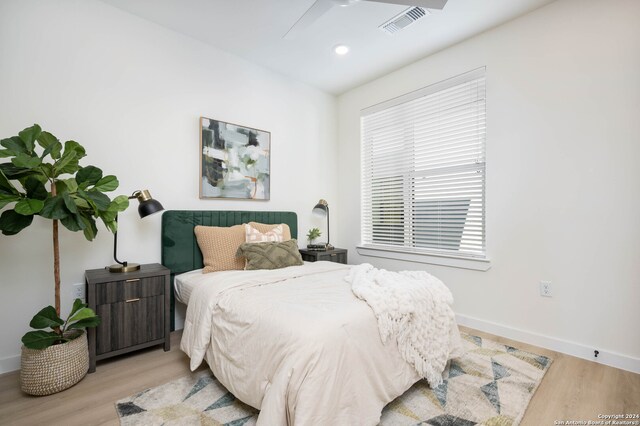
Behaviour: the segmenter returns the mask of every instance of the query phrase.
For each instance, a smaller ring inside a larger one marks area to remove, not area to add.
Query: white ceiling
[[[361,1],[348,7],[334,7],[294,40],[285,40],[281,38],[312,4],[315,0],[101,0],[106,3],[246,59],[252,62],[309,84],[333,94],[339,94],[444,48],[547,4],[555,0],[450,0],[444,9],[427,16],[394,35],[387,34],[377,28],[382,23],[404,10],[406,6]],[[332,48],[337,44],[347,44],[352,50],[346,55],[341,57],[334,54]]]

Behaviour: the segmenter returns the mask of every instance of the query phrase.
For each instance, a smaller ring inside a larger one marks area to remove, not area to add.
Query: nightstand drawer
[[[163,276],[154,276],[156,277],[137,278],[118,281],[101,283],[96,285],[96,302],[98,305],[119,302],[125,302],[126,300],[156,296],[164,294],[165,281]]]
[[[133,298],[124,301],[107,304],[98,305],[96,312],[101,317],[101,324],[97,327],[96,346],[96,355],[100,355],[163,338],[165,325],[164,295],[147,297]]]
[[[306,249],[300,249],[299,251],[303,260],[311,262],[320,261],[328,261],[338,263],[347,264],[347,256],[348,252],[346,249],[334,248],[332,249],[319,251]]]
[[[327,261],[341,263],[345,263],[346,265],[346,253],[319,253],[317,256],[317,261]]]

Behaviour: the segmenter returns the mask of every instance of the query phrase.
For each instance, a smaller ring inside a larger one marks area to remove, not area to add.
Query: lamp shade
[[[153,198],[148,190],[141,190],[134,193],[135,198],[137,198],[139,202],[138,211],[140,218],[144,218],[145,217],[164,210],[164,209],[161,203]]]
[[[140,203],[138,207],[138,212],[141,219],[145,217],[164,210],[164,209],[160,202],[156,200],[152,199],[151,200],[147,200]]]
[[[323,217],[327,215],[328,211],[328,204],[326,200],[322,199],[319,200],[319,201],[314,208],[313,207],[312,213]]]

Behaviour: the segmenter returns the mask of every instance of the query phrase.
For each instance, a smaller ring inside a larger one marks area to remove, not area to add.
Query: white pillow
[[[264,233],[261,232],[257,229],[248,224],[245,224],[245,242],[249,243],[270,242],[284,242],[284,233],[283,226],[279,225]]]

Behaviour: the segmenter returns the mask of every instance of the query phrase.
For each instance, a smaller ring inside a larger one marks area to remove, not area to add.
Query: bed
[[[180,285],[178,297],[189,304],[180,348],[189,355],[192,371],[205,360],[218,380],[241,401],[260,410],[258,425],[374,425],[378,423],[383,407],[404,392],[421,378],[413,367],[402,358],[394,340],[382,344],[375,315],[367,303],[355,297],[345,279],[350,266],[327,262],[318,262],[267,271],[223,271],[202,275],[196,271],[204,266],[192,228],[197,225],[230,226],[253,221],[272,224],[288,223],[293,238],[297,237],[297,217],[293,212],[276,212],[168,211],[163,215],[162,238],[162,261],[172,272],[172,276],[191,271],[191,286]]]

